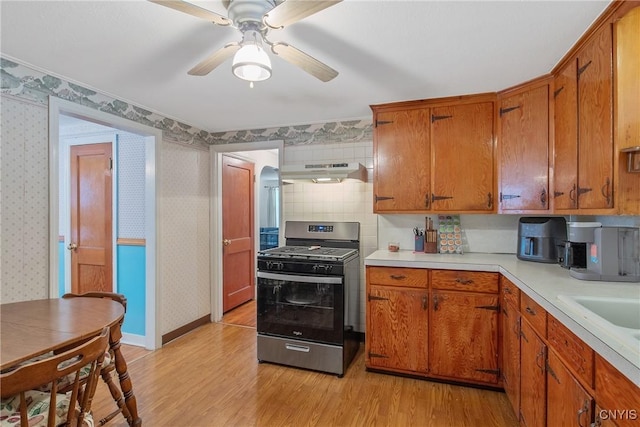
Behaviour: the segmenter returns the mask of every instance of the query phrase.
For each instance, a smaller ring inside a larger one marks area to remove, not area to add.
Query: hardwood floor
[[[259,364],[256,358],[256,329],[213,322],[189,333],[152,352],[140,352],[126,346],[125,351],[143,425],[148,427],[171,426],[454,426],[518,426],[517,420],[504,393],[457,386],[364,371],[364,345],[342,379],[332,375],[265,363]],[[98,418],[111,411],[114,404],[105,385],[100,383],[92,408]],[[120,414],[108,426],[127,426]]]
[[[256,328],[256,300],[252,300],[245,303],[223,315],[222,323],[226,324],[235,325],[245,326],[249,327]]]

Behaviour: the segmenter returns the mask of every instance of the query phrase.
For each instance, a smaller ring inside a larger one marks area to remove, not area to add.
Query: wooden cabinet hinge
[[[502,118],[502,115],[515,110],[518,109],[522,108],[521,107],[520,105],[517,106],[500,108],[499,114]]]
[[[500,312],[500,306],[498,305],[486,305],[484,306],[476,306],[473,308],[480,309],[496,311]]]
[[[368,353],[369,357],[370,358],[388,358],[388,356],[380,354],[370,352]]]
[[[496,375],[498,378],[501,374],[501,371],[498,369],[477,369],[475,371],[489,374]]]
[[[580,66],[577,71],[577,75],[579,78],[581,74],[591,65],[592,61],[591,60],[586,63],[586,64],[581,67]]]
[[[453,117],[452,115],[443,115],[439,116],[435,115],[432,115],[431,118],[431,123],[433,123],[439,120],[442,120],[447,119]]]
[[[376,194],[375,199],[376,202],[380,201],[389,200],[393,200],[394,198],[395,197],[385,196],[377,196]]]

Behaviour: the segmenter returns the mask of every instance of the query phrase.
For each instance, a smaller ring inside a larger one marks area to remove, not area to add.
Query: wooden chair
[[[45,359],[24,364],[13,370],[0,374],[0,396],[2,400],[0,406],[2,425],[50,427],[63,425],[72,427],[93,426],[93,421],[90,411],[92,402],[109,338],[109,328],[105,327],[100,335],[58,354]],[[72,388],[67,394],[60,393],[57,386],[59,378],[75,375]],[[81,381],[81,371],[90,365],[89,374]],[[47,384],[49,391],[36,390]]]
[[[121,412],[124,417],[130,426],[139,424],[139,419],[134,419],[131,414],[126,402],[127,390],[123,390],[113,381],[113,372],[116,371],[119,376],[121,372],[126,372],[126,366],[117,366],[116,353],[120,354],[121,325],[124,321],[124,317],[118,325],[111,329],[109,353],[100,371],[100,375],[107,386],[118,408],[106,416],[99,420],[98,425],[103,426]],[[63,295],[62,298],[86,297],[111,299],[121,304],[124,308],[126,313],[127,302],[126,297],[122,294],[107,292],[87,292],[89,293],[78,294],[68,293]],[[131,389],[130,379],[128,377],[120,380],[127,383],[130,391]],[[121,357],[118,357],[119,360],[125,360]]]

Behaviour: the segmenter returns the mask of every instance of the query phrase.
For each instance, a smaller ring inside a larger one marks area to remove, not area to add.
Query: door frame
[[[223,237],[222,226],[222,155],[231,155],[235,152],[251,151],[278,150],[278,167],[280,168],[284,162],[284,140],[279,140],[257,142],[210,145],[210,175],[212,181],[210,203],[210,228],[211,232],[210,245],[211,258],[210,262],[211,292],[211,322],[218,322],[222,319],[223,309],[223,254],[221,242]],[[259,216],[254,213],[254,229],[259,223]],[[235,156],[245,160],[254,161],[241,156]],[[280,212],[282,212],[282,197],[280,199]],[[254,246],[260,241],[256,237],[254,241]],[[254,212],[257,205],[254,204]],[[258,170],[253,172],[257,174]]]
[[[49,297],[57,298],[59,286],[58,282],[59,272],[58,260],[60,255],[58,250],[60,189],[58,184],[59,180],[59,157],[61,149],[61,143],[59,135],[59,115],[65,115],[144,136],[145,140],[145,238],[146,242],[145,251],[146,264],[145,269],[146,278],[145,289],[145,335],[142,343],[137,335],[123,335],[123,342],[135,343],[151,350],[161,347],[162,343],[160,327],[158,323],[161,318],[161,283],[158,264],[158,249],[161,243],[158,224],[160,184],[159,173],[162,137],[161,130],[144,125],[56,97],[50,95],[49,103]],[[117,226],[117,217],[114,222]]]

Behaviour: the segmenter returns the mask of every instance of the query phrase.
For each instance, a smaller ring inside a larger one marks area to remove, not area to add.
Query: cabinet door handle
[[[434,305],[434,311],[437,311],[439,307],[439,301],[438,296],[436,293],[433,297]]]
[[[428,193],[425,193],[425,207],[428,209],[430,205],[430,197]]]
[[[504,293],[507,294],[511,294],[513,293],[510,287],[504,287],[503,290]]]
[[[582,414],[587,413],[589,409],[589,402],[586,400],[585,399],[583,407],[579,410],[577,412],[577,422],[578,426],[582,427],[583,425],[581,422]]]
[[[546,189],[542,189],[540,196],[540,201],[543,207],[546,207],[547,201],[547,194]]]
[[[525,310],[527,313],[533,316],[535,316],[536,315],[536,311],[532,309],[528,306],[527,306]]]
[[[528,343],[528,340],[525,335],[521,333],[521,329],[520,325],[521,319],[518,318],[514,324],[513,331],[515,335],[519,337],[522,336]]]
[[[390,278],[396,280],[402,280],[406,278],[406,276],[402,275],[392,275],[394,274],[390,275]]]
[[[458,278],[454,281],[457,283],[464,285],[468,285],[473,283],[473,280],[471,279],[466,279]]]
[[[541,348],[540,352],[536,355],[536,364],[543,373],[545,371],[544,360],[544,348]]]
[[[601,188],[601,192],[604,197],[605,197],[606,201],[608,207],[611,207],[611,202],[610,185],[610,179],[607,177],[605,185]]]
[[[493,198],[492,193],[488,193],[487,196],[487,206],[490,210],[493,206]]]
[[[368,297],[368,301],[384,301],[389,300],[389,298],[377,296],[369,294]]]
[[[575,209],[577,200],[576,197],[576,183],[574,183],[572,188],[569,193],[569,197],[571,201],[573,209],[574,207]]]
[[[427,310],[428,304],[428,298],[425,294],[422,298],[422,308],[425,312]]]

